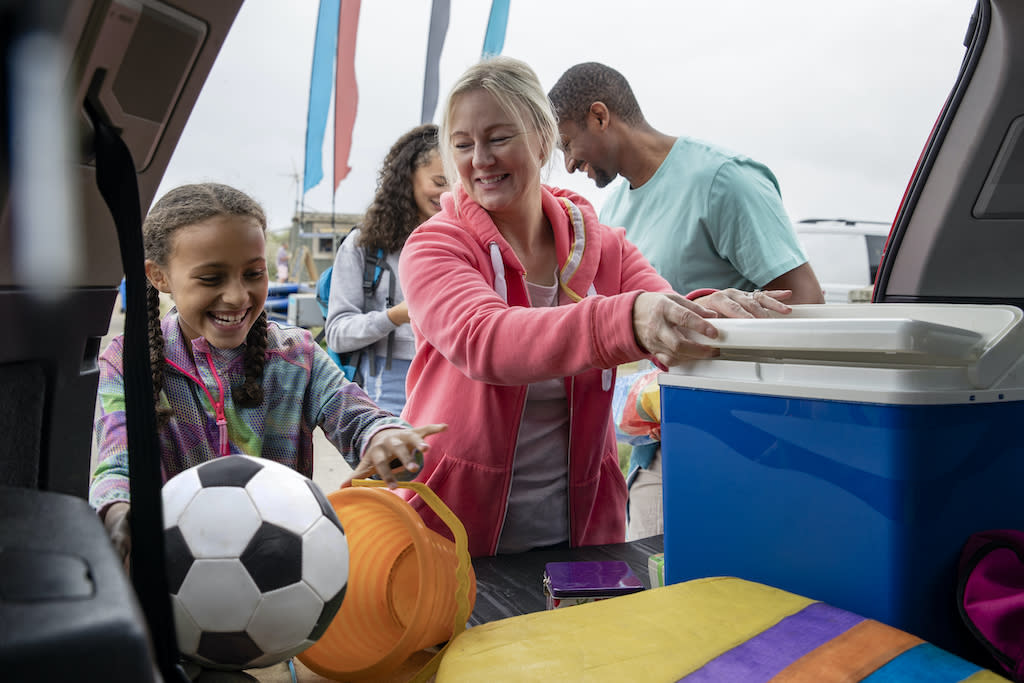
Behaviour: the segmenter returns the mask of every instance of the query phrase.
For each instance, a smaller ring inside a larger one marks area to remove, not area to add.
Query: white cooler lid
[[[694,337],[721,350],[719,358],[683,364],[662,375],[661,384],[688,386],[707,385],[701,378],[717,384],[732,383],[732,388],[769,394],[785,387],[789,396],[795,386],[816,386],[826,391],[819,397],[886,402],[938,402],[920,394],[997,388],[998,381],[1006,378],[1024,355],[1024,313],[1014,306],[966,304],[831,304],[794,306],[792,314],[764,319],[713,319],[719,338]],[[869,399],[862,394],[878,394]]]

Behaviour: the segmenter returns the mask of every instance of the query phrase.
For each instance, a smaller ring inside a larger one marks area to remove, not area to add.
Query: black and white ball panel
[[[349,567],[348,546],[341,524],[323,492],[307,478],[280,463],[234,454],[183,471],[165,484],[163,492],[167,569],[179,648],[185,654],[211,667],[234,669],[272,665],[306,649],[324,633],[344,599]]]

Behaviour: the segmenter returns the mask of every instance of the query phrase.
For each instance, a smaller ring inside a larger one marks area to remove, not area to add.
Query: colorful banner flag
[[[504,43],[509,11],[510,0],[492,0],[491,10],[486,31],[482,53],[482,60],[501,54]]]
[[[348,174],[351,169],[348,165],[358,101],[358,92],[355,70],[355,60],[356,38],[361,0],[342,0],[338,26],[335,96],[334,157],[334,191]]]
[[[333,83],[334,61],[337,47],[340,0],[321,0],[319,9],[314,43],[307,122],[303,188],[303,193],[320,183],[323,178],[323,166],[322,151]]]
[[[450,0],[433,0],[429,30],[421,114],[421,124],[430,123],[433,119],[437,104],[439,87],[439,61],[449,24],[450,8]]]

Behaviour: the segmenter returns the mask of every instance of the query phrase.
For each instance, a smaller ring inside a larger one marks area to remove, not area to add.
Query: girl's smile
[[[220,313],[212,312],[209,314],[216,325],[224,329],[232,329],[237,327],[245,322],[246,316],[251,309],[245,310],[238,314],[234,315],[227,313]]]

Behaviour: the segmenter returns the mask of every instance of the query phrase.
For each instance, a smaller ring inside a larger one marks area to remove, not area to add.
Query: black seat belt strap
[[[146,283],[142,234],[142,220],[135,166],[128,148],[115,130],[109,126],[87,100],[85,107],[95,130],[96,175],[98,188],[111,213],[118,232],[121,256],[126,278],[126,308],[124,336],[124,378],[131,505],[131,574],[137,597],[147,621],[159,670],[166,682],[189,681],[178,662],[179,656],[173,622],[166,571],[162,509],[162,480],[148,341]]]

